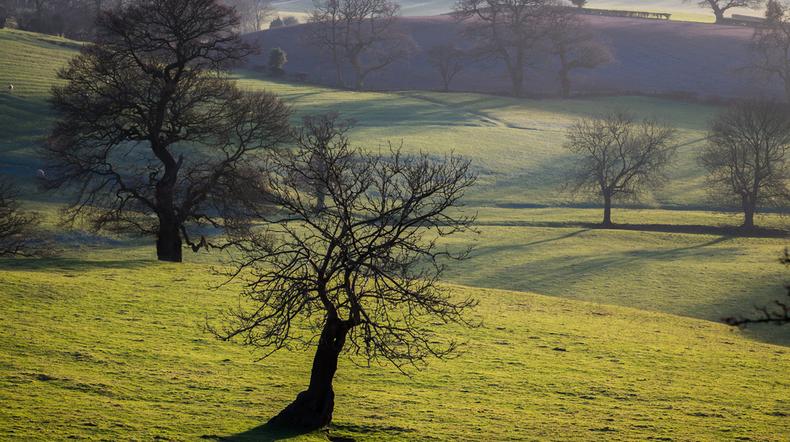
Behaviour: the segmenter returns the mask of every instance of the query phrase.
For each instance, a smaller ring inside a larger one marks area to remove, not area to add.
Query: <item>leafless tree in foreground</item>
[[[734,106],[720,114],[712,124],[708,137],[708,144],[701,154],[699,160],[708,173],[707,182],[712,198],[717,201],[728,206],[740,206],[744,215],[743,228],[750,229],[754,227],[754,216],[761,207],[785,206],[790,200],[788,152],[790,154],[790,107],[784,104],[769,102],[746,102]]]
[[[780,79],[785,92],[785,99],[790,102],[790,16],[787,5],[776,1],[769,2],[769,8],[766,12],[766,20],[765,25],[756,28],[752,40],[752,47],[755,60],[755,68],[770,77]]]
[[[8,179],[0,178],[0,257],[15,256],[36,256],[42,254],[42,239],[35,229],[39,223],[39,217],[34,214],[22,211],[17,201],[19,195],[17,190]]]
[[[226,69],[252,51],[234,31],[239,22],[233,11],[210,0],[141,0],[117,11],[103,13],[98,23],[99,36],[95,45],[87,45],[58,75],[66,83],[54,88],[52,102],[59,115],[46,148],[48,186],[77,194],[65,215],[68,221],[86,220],[93,229],[108,228],[154,236],[159,260],[181,262],[183,241],[196,251],[210,245],[197,228],[221,226],[224,216],[244,207],[243,197],[257,197],[247,176],[260,154],[289,138],[288,118],[291,112],[276,96],[265,92],[242,92],[227,77]]]
[[[444,92],[448,92],[452,81],[464,68],[469,59],[465,51],[451,44],[442,44],[430,48],[427,52],[428,60],[431,65],[435,67],[441,78]]]
[[[611,216],[612,201],[619,197],[636,197],[642,191],[654,188],[666,180],[665,171],[673,159],[676,149],[672,142],[675,137],[675,131],[669,127],[651,120],[636,121],[632,116],[622,113],[614,113],[603,116],[578,121],[568,130],[566,148],[577,156],[577,166],[568,177],[571,188],[574,192],[582,191],[599,194],[604,201],[604,215],[602,223],[605,227],[612,225]]]
[[[361,90],[370,74],[385,68],[397,60],[405,57],[412,52],[414,45],[412,40],[396,29],[400,9],[398,4],[387,0],[320,0],[315,2],[310,19],[313,24],[309,38],[316,44],[326,50],[335,66],[338,85],[346,87],[343,72],[344,68],[350,65],[354,73],[354,89]]]
[[[223,340],[239,339],[241,343],[267,350],[266,354],[298,345],[317,345],[309,385],[294,401],[268,423],[273,426],[312,430],[330,424],[334,406],[333,380],[340,354],[345,351],[367,362],[387,360],[400,369],[422,362],[426,357],[449,357],[458,343],[433,334],[436,322],[468,324],[464,312],[477,304],[474,300],[457,298],[438,282],[448,260],[464,258],[468,251],[456,253],[438,245],[439,238],[468,230],[474,219],[454,214],[464,191],[475,183],[468,161],[452,155],[436,161],[426,155],[408,156],[394,148],[387,156],[352,147],[341,128],[328,144],[303,142],[292,154],[273,158],[265,182],[274,204],[283,210],[258,228],[246,228],[232,232],[240,251],[233,275],[247,278],[246,300],[228,314],[223,328],[208,328]],[[316,118],[312,127],[320,131],[332,130],[336,116]],[[326,194],[322,204],[312,189],[321,188]],[[302,139],[324,139],[320,133]],[[313,183],[306,192],[305,183]]]
[[[562,97],[567,98],[571,93],[571,86],[570,75],[574,70],[593,69],[599,66],[613,61],[614,57],[610,49],[595,38],[584,19],[578,14],[570,10],[560,11],[549,16],[550,22],[547,29],[547,36],[552,53],[558,57],[560,66],[559,75]]]
[[[727,324],[735,326],[745,326],[751,324],[774,324],[779,325],[790,324],[790,302],[784,302],[777,300],[773,306],[757,308],[759,316],[751,318],[741,317],[732,317],[723,319]],[[790,252],[786,248],[780,262],[786,266],[790,266]],[[790,297],[790,285],[786,286],[788,296]]]
[[[474,39],[478,47],[476,52],[489,54],[505,63],[512,83],[512,94],[517,97],[523,95],[525,70],[537,51],[542,50],[541,46],[545,39],[553,14],[564,14],[567,8],[560,6],[557,0],[460,0],[455,7],[455,17],[465,23],[464,34]]]
[[[685,3],[696,2],[701,8],[710,9],[714,14],[716,19],[716,23],[722,23],[725,19],[724,13],[733,8],[751,8],[756,9],[766,1],[764,0],[684,0]]]

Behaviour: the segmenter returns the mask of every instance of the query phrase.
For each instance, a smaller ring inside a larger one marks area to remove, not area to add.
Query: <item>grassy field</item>
[[[422,150],[438,154],[453,151],[471,158],[481,176],[480,185],[470,194],[470,204],[537,205],[578,204],[589,203],[584,199],[574,199],[561,191],[563,171],[572,163],[563,146],[566,127],[578,118],[609,110],[626,109],[641,117],[650,117],[669,122],[678,129],[679,154],[668,186],[645,198],[641,204],[648,206],[677,207],[698,207],[707,204],[700,170],[694,158],[701,147],[707,124],[716,111],[715,107],[641,97],[608,97],[572,100],[529,100],[464,93],[447,94],[423,92],[383,93],[356,93],[311,86],[274,83],[259,79],[250,71],[239,75],[241,86],[247,88],[266,88],[279,94],[295,108],[297,115],[337,110],[358,122],[352,139],[371,148],[383,147],[389,142],[402,143],[408,151]],[[72,54],[75,43],[18,31],[0,30],[0,57],[4,62],[0,71],[0,84],[14,83],[16,87],[15,94],[0,93],[0,166],[26,176],[33,176],[40,163],[32,153],[45,133],[51,117],[45,102],[49,87],[55,82],[54,72]]]
[[[576,118],[606,109],[625,108],[672,122],[679,130],[680,155],[670,185],[644,204],[692,209],[706,203],[694,157],[715,107],[636,97],[571,100],[519,100],[473,94],[403,93],[354,93],[309,86],[267,82],[241,71],[242,87],[272,89],[293,105],[297,115],[337,110],[359,122],[353,138],[373,148],[402,140],[406,148],[439,154],[454,151],[472,158],[482,178],[467,202],[478,213],[480,233],[453,238],[452,246],[476,245],[472,259],[452,267],[447,278],[459,295],[472,294],[482,301],[475,315],[484,325],[475,329],[448,328],[442,331],[466,339],[465,352],[452,361],[436,362],[407,379],[386,366],[362,368],[344,360],[336,384],[337,408],[330,436],[369,440],[787,440],[790,435],[790,329],[774,327],[735,330],[716,322],[723,316],[742,314],[781,295],[785,272],[777,260],[788,239],[731,237],[723,235],[589,229],[583,225],[600,220],[599,209],[525,208],[534,205],[580,203],[559,192],[560,174],[570,161],[561,146],[565,127]],[[205,320],[237,301],[238,286],[210,289],[218,282],[209,269],[218,262],[215,255],[188,255],[186,265],[156,264],[151,243],[65,232],[62,257],[43,260],[0,260],[0,439],[177,440],[215,439],[268,440],[276,437],[257,428],[305,387],[310,352],[284,353],[258,363],[248,350],[214,340],[201,330]],[[0,84],[15,83],[15,94],[0,93],[0,171],[29,182],[39,164],[34,148],[52,120],[45,102],[56,71],[78,47],[71,41],[0,29]],[[738,224],[738,218],[704,211],[640,210],[615,210],[615,222],[718,226]],[[30,205],[54,222],[59,200],[29,192]],[[788,228],[788,219],[773,215],[757,220],[765,227]],[[325,440],[328,435],[320,433],[297,438]]]
[[[656,313],[514,292],[456,287],[458,294],[471,293],[482,301],[475,315],[484,325],[472,330],[449,328],[442,332],[466,338],[465,352],[450,362],[431,362],[428,369],[405,378],[386,367],[361,368],[343,360],[337,381],[337,408],[332,436],[347,435],[359,440],[547,440],[785,440],[790,433],[790,385],[786,379],[790,358],[787,348],[755,342],[725,325]],[[258,363],[246,349],[214,341],[200,329],[207,314],[210,319],[236,299],[236,287],[209,290],[216,282],[204,263],[173,265],[154,263],[150,248],[85,251],[52,260],[0,261],[0,300],[4,312],[0,321],[0,439],[187,440],[237,435],[237,440],[268,440],[254,429],[285,404],[304,386],[309,364],[309,353],[284,353]]]

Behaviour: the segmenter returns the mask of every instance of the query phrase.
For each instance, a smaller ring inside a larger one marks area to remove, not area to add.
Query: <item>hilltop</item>
[[[783,93],[777,82],[767,80],[759,73],[751,71],[750,44],[753,30],[745,27],[674,21],[585,16],[598,38],[610,46],[616,59],[613,63],[591,71],[578,71],[573,75],[574,91],[583,94],[641,94],[705,100],[777,95]],[[449,15],[425,17],[402,17],[400,24],[401,31],[411,36],[418,48],[416,53],[371,77],[367,84],[368,88],[385,90],[440,89],[439,77],[426,58],[425,51],[436,45],[452,42],[461,45],[465,44],[459,34],[460,27]],[[252,61],[250,65],[265,64],[266,50],[281,46],[288,54],[287,71],[306,74],[308,81],[329,85],[334,84],[334,71],[319,49],[310,44],[305,37],[309,24],[275,29],[249,35],[248,39],[259,43],[264,50],[260,57]],[[510,85],[505,69],[496,62],[471,64],[459,74],[452,86],[453,90],[492,93],[508,93]],[[527,70],[526,90],[528,94],[539,96],[556,95],[559,87],[552,61],[543,60],[535,67]]]

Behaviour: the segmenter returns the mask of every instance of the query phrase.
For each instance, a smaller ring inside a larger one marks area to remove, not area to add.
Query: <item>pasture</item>
[[[337,110],[358,122],[351,139],[372,149],[386,148],[388,142],[439,156],[452,151],[473,159],[481,184],[467,197],[467,209],[478,214],[479,233],[453,238],[450,247],[476,246],[471,259],[451,267],[447,279],[459,296],[470,294],[482,302],[473,315],[482,325],[476,329],[442,328],[437,332],[460,337],[467,343],[457,359],[430,362],[428,368],[405,377],[386,365],[365,367],[343,359],[336,381],[337,403],[334,426],[326,433],[297,436],[298,440],[436,440],[440,439],[629,440],[786,440],[790,433],[789,332],[786,327],[730,328],[718,322],[723,316],[750,313],[753,304],[764,304],[781,295],[785,274],[777,259],[787,239],[734,237],[714,234],[590,229],[583,224],[599,221],[600,211],[560,191],[562,174],[571,161],[562,146],[565,128],[577,118],[602,111],[626,108],[643,117],[656,117],[678,128],[679,155],[668,186],[627,209],[615,209],[614,222],[717,226],[737,225],[738,217],[710,212],[695,157],[716,107],[644,97],[608,97],[566,100],[522,100],[468,93],[443,94],[430,92],[358,93],[269,81],[249,70],[236,73],[242,87],[271,89],[295,107],[295,121],[300,115]],[[303,389],[309,369],[310,351],[283,352],[261,362],[245,348],[216,341],[202,330],[206,320],[216,321],[221,311],[237,302],[238,284],[215,288],[223,280],[211,272],[224,258],[218,254],[187,255],[184,265],[156,263],[149,241],[91,235],[77,231],[66,233],[61,257],[40,260],[0,259],[0,439],[270,440],[282,436],[257,428]],[[45,102],[56,71],[79,46],[72,41],[0,29],[0,84],[15,83],[15,93],[0,95],[0,170],[30,184],[40,163],[34,151],[52,118]],[[48,227],[53,225],[63,197],[39,194],[27,186],[27,205],[46,214]],[[787,218],[769,214],[758,219],[759,225],[786,230]]]

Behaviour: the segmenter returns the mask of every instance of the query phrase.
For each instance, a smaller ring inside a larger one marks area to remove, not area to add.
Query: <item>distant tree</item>
[[[571,0],[571,3],[580,9],[585,7],[584,6],[589,2],[586,0]]]
[[[780,79],[784,88],[786,100],[790,101],[790,15],[785,4],[774,1],[769,4],[765,26],[756,27],[753,38],[752,46],[755,57],[755,68],[771,77],[776,77]]]
[[[4,29],[7,20],[8,20],[10,13],[8,8],[3,5],[0,5],[0,29]]]
[[[442,358],[451,354],[458,344],[433,333],[438,323],[468,323],[464,314],[477,301],[451,296],[449,287],[438,284],[447,260],[465,257],[438,246],[436,239],[469,229],[473,219],[460,216],[454,208],[475,180],[468,161],[452,155],[438,161],[425,155],[408,156],[395,149],[389,154],[373,153],[350,146],[343,137],[324,145],[304,144],[288,155],[274,157],[264,187],[270,188],[272,202],[282,210],[259,227],[231,233],[241,247],[234,274],[246,278],[246,308],[231,310],[221,328],[208,327],[222,340],[238,339],[244,344],[260,348],[268,354],[295,346],[317,345],[308,388],[268,423],[272,426],[313,430],[330,424],[334,408],[333,382],[340,354],[345,352],[368,363],[387,360],[402,370],[432,356]],[[326,190],[325,208],[319,211],[312,189],[304,192],[306,180]]]
[[[270,26],[269,24],[270,29],[275,28],[281,27],[285,24],[284,23],[281,17],[278,16],[270,22]]]
[[[317,0],[311,14],[311,21],[316,25],[312,27],[311,39],[314,43],[326,50],[335,66],[338,84],[345,87],[343,72],[345,66],[349,65],[354,73],[354,88],[360,91],[369,75],[385,68],[394,62],[405,57],[412,52],[414,45],[413,41],[405,35],[397,31],[396,26],[399,14],[399,5],[388,0]]]
[[[573,71],[583,69],[593,69],[601,65],[611,62],[614,58],[609,48],[596,39],[586,22],[577,14],[570,11],[561,11],[551,15],[551,21],[547,29],[547,36],[552,53],[558,57],[560,68],[558,73],[561,87],[561,96],[568,98],[571,93],[571,86],[570,75]]]
[[[160,260],[181,262],[184,240],[195,252],[211,245],[201,233],[205,226],[220,227],[224,215],[243,209],[246,198],[258,198],[247,177],[261,152],[276,146],[288,137],[289,110],[276,96],[263,92],[242,92],[229,80],[225,69],[253,51],[237,35],[238,19],[232,10],[211,0],[139,0],[120,10],[101,15],[97,44],[87,45],[58,75],[65,83],[54,88],[52,102],[59,115],[44,153],[48,163],[46,185],[76,194],[65,214],[67,221],[85,220],[95,229],[116,229],[156,237],[157,256]]]
[[[695,2],[702,8],[711,9],[715,16],[717,23],[722,23],[725,19],[724,13],[733,8],[740,8],[740,7],[756,9],[766,1],[764,0],[684,0],[684,3]]]
[[[744,216],[743,227],[749,229],[754,227],[754,214],[766,206],[786,207],[790,199],[790,157],[790,109],[787,105],[770,102],[745,102],[732,107],[718,115],[709,130],[707,147],[702,152],[699,160],[708,173],[707,184],[712,196],[718,201],[729,206],[736,205],[742,209]]]
[[[282,76],[284,73],[284,67],[287,62],[287,55],[285,51],[278,47],[279,48],[274,48],[270,51],[268,61],[268,66],[272,75],[277,76]]]
[[[766,7],[765,16],[766,20],[770,23],[774,23],[779,20],[781,20],[784,15],[785,11],[785,6],[778,0],[768,0]]]
[[[235,9],[239,17],[239,28],[240,32],[245,33],[256,32],[261,30],[269,17],[271,16],[274,10],[271,4],[271,0],[226,0],[224,3]]]
[[[506,65],[512,84],[512,92],[514,96],[522,96],[524,87],[524,71],[530,60],[539,50],[548,30],[547,26],[554,14],[565,13],[555,0],[460,0],[455,6],[455,16],[465,23],[463,33],[474,40],[478,46],[476,53],[485,54],[500,60]]]
[[[33,256],[40,255],[44,250],[42,246],[42,239],[36,228],[40,220],[37,215],[22,210],[17,200],[19,192],[9,179],[0,177],[0,257],[17,256]]]
[[[440,76],[443,87],[443,91],[449,91],[450,85],[455,76],[461,72],[465,66],[469,58],[465,51],[451,44],[441,44],[428,49],[427,54],[429,63],[436,69]]]
[[[299,24],[299,20],[294,16],[286,16],[283,20],[283,25],[288,26]]]
[[[652,189],[666,180],[665,172],[674,156],[676,147],[671,144],[675,137],[675,131],[669,127],[651,120],[636,121],[632,116],[621,113],[614,113],[603,116],[578,121],[568,130],[566,148],[577,156],[577,165],[568,178],[571,188],[574,192],[583,191],[599,194],[604,201],[604,215],[602,223],[605,227],[612,225],[611,210],[613,200],[619,197],[634,197],[643,191]]]
[[[734,326],[746,326],[752,324],[772,324],[781,325],[790,324],[790,301],[783,302],[776,299],[773,306],[769,307],[764,307],[756,308],[760,316],[752,317],[730,317],[723,320],[728,324]],[[790,266],[790,252],[786,248],[780,262],[786,266]],[[786,285],[787,294],[790,298],[790,285]]]

